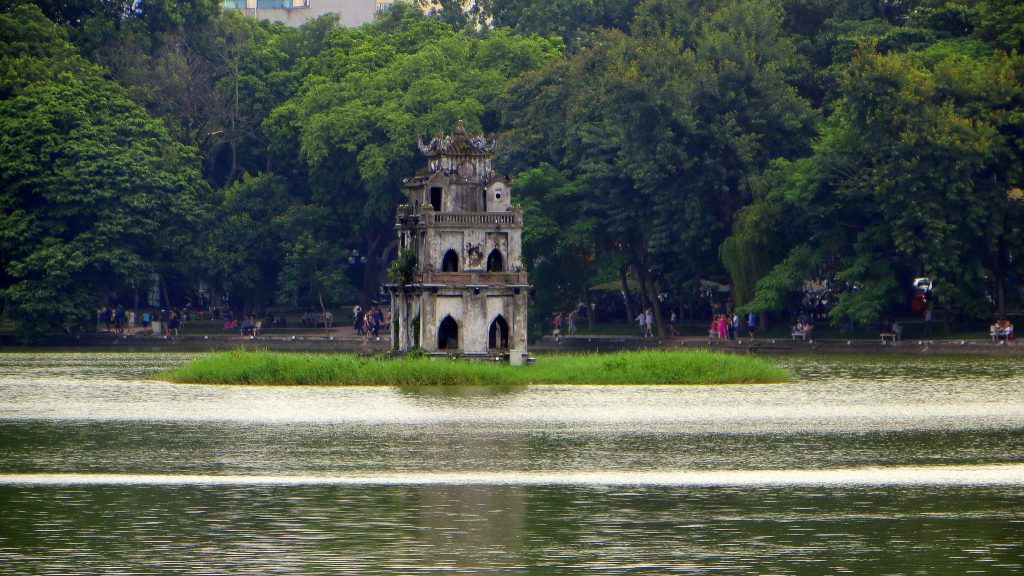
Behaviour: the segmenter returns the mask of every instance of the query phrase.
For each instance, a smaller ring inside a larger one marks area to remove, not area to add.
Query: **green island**
[[[292,385],[387,385],[410,386],[445,385],[601,384],[686,384],[775,383],[787,381],[791,377],[786,371],[760,358],[698,350],[676,351],[633,351],[604,354],[573,354],[545,356],[541,361],[522,367],[512,367],[505,363],[419,356],[389,357],[363,357],[353,354],[319,354],[237,350],[210,354],[193,360],[177,368],[157,374],[156,379],[179,383],[209,384]]]

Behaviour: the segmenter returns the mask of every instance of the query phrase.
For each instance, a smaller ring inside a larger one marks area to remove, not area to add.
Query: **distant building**
[[[378,0],[224,0],[222,4],[224,9],[234,9],[256,18],[284,23],[290,26],[300,26],[308,20],[327,14],[334,13],[339,15],[341,24],[353,27],[372,21],[378,8]]]
[[[521,362],[526,352],[528,281],[522,262],[521,244],[523,227],[522,210],[511,203],[511,181],[490,167],[495,144],[481,136],[469,137],[460,121],[451,135],[436,138],[419,146],[427,161],[426,173],[405,181],[409,202],[398,208],[396,226],[400,248],[415,254],[415,267],[404,280],[387,286],[392,296],[392,343],[402,352],[418,346],[428,352],[444,352],[465,355],[490,355],[509,352],[513,363]]]

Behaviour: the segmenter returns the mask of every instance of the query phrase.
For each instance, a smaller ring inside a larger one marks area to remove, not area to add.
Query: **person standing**
[[[126,317],[125,314],[125,310],[121,304],[118,304],[114,312],[114,324],[117,335],[123,335]]]
[[[756,312],[751,311],[747,317],[747,326],[749,337],[754,340],[756,330],[758,329],[758,317]]]
[[[127,314],[128,318],[128,335],[134,335],[136,322],[137,318],[134,310],[129,310]]]
[[[648,308],[645,313],[645,329],[644,336],[653,338],[653,327],[654,321],[653,310],[652,308]]]
[[[383,311],[378,307],[373,308],[373,334],[376,341],[380,341],[379,333],[380,329],[383,324],[384,320],[384,316]]]
[[[357,304],[352,308],[353,314],[353,326],[356,331],[357,336],[363,334],[363,325],[362,310],[361,305]]]
[[[100,319],[105,325],[106,332],[110,333],[113,313],[110,307],[105,305],[102,309],[99,314]]]
[[[641,337],[645,337],[646,333],[646,316],[642,309],[634,321],[638,321],[639,330]]]
[[[678,337],[678,333],[677,330],[676,325],[678,321],[678,317],[676,311],[672,310],[670,314],[670,333],[672,338]]]
[[[174,337],[178,337],[181,320],[179,313],[175,310],[171,310],[169,314],[168,327],[169,332],[173,334]]]

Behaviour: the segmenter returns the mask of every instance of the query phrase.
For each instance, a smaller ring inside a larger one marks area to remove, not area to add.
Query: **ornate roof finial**
[[[421,152],[426,156],[449,155],[488,155],[493,154],[496,144],[493,140],[489,141],[483,136],[470,137],[466,131],[463,121],[458,119],[451,135],[447,136],[442,134],[434,138],[428,143],[424,143],[422,139],[418,139],[417,144]]]

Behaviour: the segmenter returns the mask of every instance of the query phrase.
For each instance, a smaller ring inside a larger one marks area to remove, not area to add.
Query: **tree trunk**
[[[619,272],[621,283],[621,290],[624,298],[626,319],[628,324],[633,322],[636,316],[633,314],[629,296],[629,290],[626,270],[626,266],[621,266]]]
[[[370,308],[377,293],[378,264],[377,245],[380,240],[380,234],[375,233],[367,238],[367,251],[365,256],[366,260],[363,270],[363,279],[361,290],[361,304],[365,310]]]
[[[595,313],[595,308],[592,304],[591,292],[588,287],[585,291],[585,302],[587,309],[588,329],[590,334],[593,334],[595,321],[594,317]]]
[[[653,278],[650,277],[646,265],[637,257],[638,263],[637,267],[642,286],[653,310],[653,315],[657,332],[659,338],[664,338],[665,334],[658,294],[657,285]]]
[[[641,272],[642,267],[637,260],[634,260],[633,268],[636,273],[637,278],[640,284],[639,305],[641,313],[645,312],[647,303],[646,300],[648,298],[647,281],[647,277],[645,272]]]
[[[318,300],[321,308],[322,316],[321,316],[324,320],[325,334],[329,339],[330,333],[330,328],[328,324],[327,319],[326,313],[327,313],[323,298],[322,291],[317,289]]]
[[[997,255],[997,262],[995,267],[996,301],[999,318],[1002,319],[1006,317],[1006,280],[1004,271],[1007,268],[1003,266],[1009,262],[1009,252],[1005,243],[1001,238],[998,242]]]
[[[167,309],[171,309],[171,298],[169,293],[167,289],[165,274],[159,274],[161,290],[163,297],[164,304]]]

